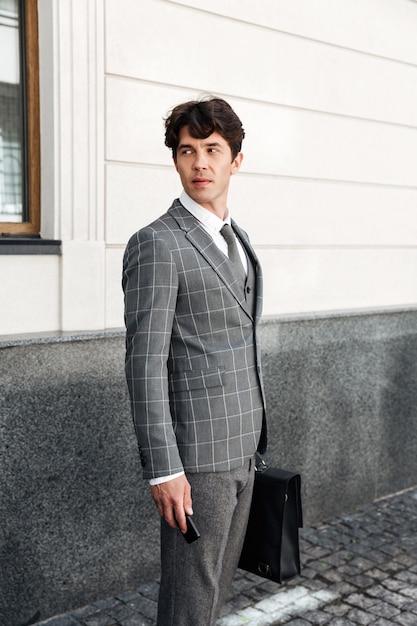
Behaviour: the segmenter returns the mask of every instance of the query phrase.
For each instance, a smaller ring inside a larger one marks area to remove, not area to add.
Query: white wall
[[[178,189],[163,142],[162,118],[173,105],[206,91],[228,98],[243,121],[247,136],[244,143],[245,160],[240,173],[232,182],[231,211],[248,230],[262,260],[266,277],[265,314],[417,304],[417,19],[417,4],[408,0],[312,0],[214,1],[193,0],[178,2],[125,0],[122,11],[119,0],[106,0],[106,142],[107,180],[111,192],[107,197],[107,241],[112,241],[114,255],[134,230],[162,212]],[[117,318],[115,297],[113,319]]]
[[[246,131],[243,168],[231,183],[230,207],[235,218],[248,230],[265,269],[265,315],[417,304],[417,26],[417,2],[406,0],[268,0],[257,2],[249,0],[119,0],[39,1],[41,53],[42,157],[42,235],[64,240],[63,255],[44,306],[53,299],[58,315],[46,313],[50,330],[95,329],[122,326],[121,261],[125,243],[132,233],[166,210],[181,189],[163,138],[163,118],[175,104],[208,92],[228,99],[242,120]],[[38,322],[28,321],[21,328],[6,313],[8,332],[39,331]],[[31,257],[15,265],[22,271]],[[44,262],[54,268],[58,260],[51,258]]]

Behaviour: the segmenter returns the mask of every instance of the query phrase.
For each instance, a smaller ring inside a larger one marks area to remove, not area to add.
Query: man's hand
[[[173,528],[178,528],[185,534],[187,527],[185,515],[193,515],[191,493],[191,487],[185,475],[182,475],[174,479],[155,485],[151,486],[152,497],[156,504],[160,515],[164,517],[168,524]]]

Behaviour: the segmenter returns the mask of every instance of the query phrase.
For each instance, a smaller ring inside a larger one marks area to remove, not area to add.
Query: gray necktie
[[[225,224],[220,231],[222,235],[227,243],[228,247],[228,256],[233,265],[236,272],[236,276],[244,285],[246,280],[246,274],[242,263],[237,245],[236,238],[232,228],[229,224]]]

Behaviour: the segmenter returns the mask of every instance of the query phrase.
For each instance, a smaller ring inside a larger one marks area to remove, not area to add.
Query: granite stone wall
[[[154,579],[159,576],[158,551],[159,519],[141,475],[123,371],[124,339],[122,332],[102,335],[1,341],[0,352],[0,624],[18,626],[64,612]],[[266,458],[272,464],[301,471],[305,525],[339,513],[352,511],[365,503],[417,484],[417,311],[390,311],[386,312],[272,319],[264,321],[260,327],[269,418],[269,448]]]

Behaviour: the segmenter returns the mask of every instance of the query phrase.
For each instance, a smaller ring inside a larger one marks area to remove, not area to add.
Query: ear
[[[176,157],[173,157],[173,160],[176,171],[178,172],[178,168],[177,161]]]
[[[240,168],[243,158],[243,153],[239,152],[231,164],[231,175],[232,175],[238,172]]]

